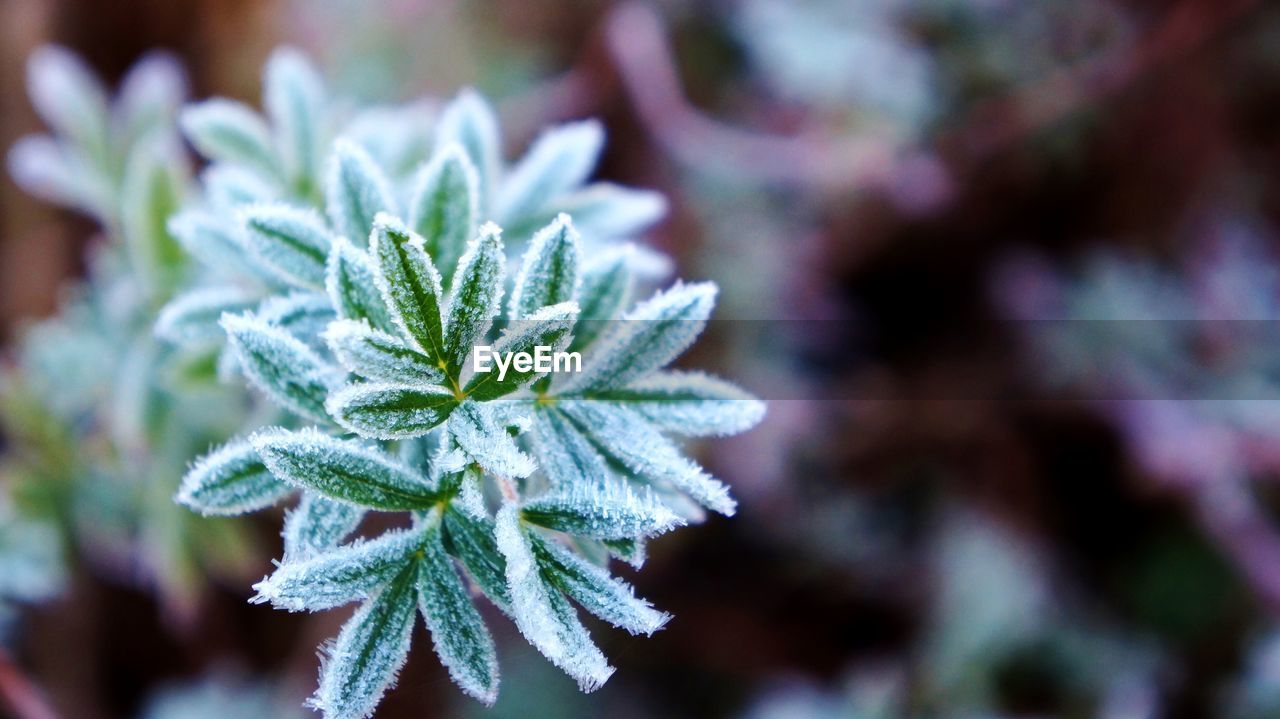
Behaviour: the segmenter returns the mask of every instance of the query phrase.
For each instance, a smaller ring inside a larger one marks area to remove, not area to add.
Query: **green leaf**
[[[506,262],[500,229],[492,223],[488,223],[480,229],[477,238],[470,243],[467,251],[460,260],[449,302],[443,357],[450,375],[456,376],[471,353],[474,345],[484,338],[500,308]]]
[[[535,142],[523,158],[508,172],[504,181],[495,214],[502,223],[513,223],[542,210],[555,198],[581,185],[594,169],[604,142],[604,131],[598,121],[587,120],[563,125],[544,132]]]
[[[478,220],[479,197],[478,178],[475,169],[462,146],[453,143],[437,153],[417,176],[409,207],[409,227],[425,239],[425,251],[442,270],[444,283],[448,284],[458,261],[475,231]]]
[[[727,436],[743,432],[753,427],[764,418],[765,404],[733,384],[703,373],[669,371],[656,373],[636,381],[624,388],[596,393],[593,397],[619,403],[640,414],[661,430],[694,437]]]
[[[349,140],[340,139],[335,142],[328,171],[326,204],[331,221],[337,232],[355,243],[367,241],[374,226],[375,217],[382,212],[397,216],[399,212],[388,179],[364,149]]]
[[[367,323],[348,320],[342,320],[331,323],[323,336],[333,353],[348,371],[373,380],[404,384],[438,384],[445,379],[443,372],[430,362],[428,358],[401,340],[388,334],[372,329]]]
[[[324,663],[320,686],[310,703],[323,712],[325,719],[363,719],[370,716],[407,658],[416,609],[417,563],[409,563],[377,596],[366,602],[344,626]]]
[[[208,287],[189,291],[176,297],[162,308],[157,318],[155,329],[156,336],[173,344],[192,343],[221,339],[224,334],[218,323],[223,313],[239,313],[250,309],[258,302],[253,295],[235,287]]]
[[[373,439],[404,439],[423,435],[445,420],[457,405],[457,399],[451,391],[442,387],[427,385],[404,385],[384,383],[363,383],[349,385],[334,393],[327,404],[329,413],[344,428]]]
[[[483,593],[505,612],[510,612],[510,597],[505,578],[505,559],[499,551],[494,538],[494,522],[486,517],[478,517],[461,511],[451,504],[446,507],[443,517],[443,541],[448,552],[460,560],[470,576]]]
[[[501,163],[501,147],[497,121],[494,111],[478,93],[468,89],[463,91],[443,110],[436,128],[436,147],[446,147],[456,142],[465,149],[477,174],[479,204],[479,214],[483,216],[490,214],[491,200]]]
[[[280,169],[272,144],[269,128],[259,115],[243,103],[223,98],[215,98],[191,105],[183,109],[180,122],[184,135],[200,153],[210,160],[228,162],[249,167],[268,177],[277,177]]]
[[[356,529],[365,515],[365,510],[346,503],[329,499],[321,495],[304,491],[298,504],[286,514],[283,533],[285,562],[304,560],[310,557],[330,550],[337,546]]]
[[[577,296],[580,309],[580,319],[569,351],[579,351],[591,345],[616,317],[621,314],[623,308],[630,300],[633,283],[629,260],[632,253],[628,247],[621,251],[607,254],[586,267]]]
[[[575,535],[599,539],[623,539],[652,536],[666,532],[683,523],[678,516],[649,493],[636,494],[625,484],[617,481],[606,483],[599,480],[592,484],[574,487],[526,502],[521,510],[522,518],[531,523]]]
[[[422,530],[401,530],[389,532],[371,541],[358,541],[351,545],[337,548],[301,561],[286,562],[267,578],[253,586],[258,593],[251,601],[255,603],[270,602],[273,606],[291,611],[319,611],[366,599],[375,591],[404,570],[423,546],[424,536]]]
[[[68,138],[102,170],[110,166],[111,149],[109,145],[109,118],[107,94],[99,79],[79,57],[65,48],[55,45],[43,45],[32,51],[27,64],[27,90],[36,111],[45,122],[58,133]]]
[[[595,484],[612,475],[605,459],[585,436],[575,428],[568,418],[552,407],[541,406],[533,414],[533,426],[528,434],[530,447],[540,467],[553,488],[565,488]]]
[[[410,231],[397,218],[382,214],[375,222],[370,249],[376,268],[377,284],[394,321],[419,350],[435,362],[442,360],[444,343],[441,303],[443,293],[439,274],[425,250],[423,238]]]
[[[278,479],[318,493],[335,500],[379,510],[408,510],[429,508],[439,501],[437,490],[426,478],[382,453],[356,442],[338,440],[314,430],[291,431],[278,428],[268,428],[255,433],[250,439],[265,464]]]
[[[162,132],[154,132],[132,149],[127,160],[124,174],[121,211],[122,230],[134,270],[152,293],[163,293],[176,283],[185,255],[177,241],[168,231],[167,220],[180,207],[187,180],[187,165],[181,150],[173,138]]]
[[[328,260],[326,272],[326,289],[339,317],[352,320],[367,320],[373,328],[386,332],[396,332],[396,326],[378,288],[376,268],[368,253],[353,246],[346,238],[338,237],[333,243]]]
[[[525,477],[532,473],[535,467],[531,459],[519,449],[507,429],[508,424],[500,411],[502,403],[480,403],[467,398],[453,411],[448,426],[448,436],[453,439],[466,457],[489,473],[502,477]]]
[[[454,680],[465,692],[490,707],[496,699],[498,690],[498,666],[494,643],[481,617],[457,574],[441,540],[441,523],[435,520],[426,528],[422,556],[418,573],[418,600],[420,610],[430,631],[436,652]]]
[[[605,621],[634,635],[651,635],[666,624],[672,617],[668,614],[655,610],[649,602],[635,596],[633,587],[611,576],[606,570],[583,559],[567,549],[530,532],[531,546],[544,574],[558,587],[587,611]]]
[[[271,506],[293,491],[293,487],[277,480],[271,475],[249,442],[237,439],[197,460],[183,478],[176,499],[179,503],[206,516],[226,516],[243,514]]]
[[[295,48],[277,48],[268,59],[264,76],[264,105],[273,127],[276,152],[282,161],[287,179],[296,193],[305,198],[312,197],[316,193],[322,148],[327,132],[326,95],[322,80],[305,56]]]
[[[576,297],[579,285],[580,239],[568,215],[560,215],[557,219],[534,235],[527,250],[510,299],[508,318],[514,320],[530,314],[543,307],[571,301]]]
[[[281,203],[250,205],[237,213],[245,229],[244,237],[247,247],[260,261],[286,282],[296,286],[317,289],[324,289],[326,266],[332,243],[332,237],[322,218],[312,210],[299,208]]]
[[[250,314],[237,315],[224,315],[221,322],[228,335],[229,343],[244,373],[253,384],[280,405],[300,416],[321,422],[329,421],[323,407],[329,390],[337,381],[334,371],[316,353],[286,331]]]
[[[550,373],[555,353],[562,351],[568,346],[578,310],[576,303],[568,302],[541,308],[522,319],[509,323],[491,350],[494,355],[500,357],[528,354],[533,360],[522,366],[513,358],[504,373],[495,365],[486,372],[476,372],[463,390],[475,401],[488,401],[508,394]],[[540,371],[538,363],[544,359],[546,369]]]

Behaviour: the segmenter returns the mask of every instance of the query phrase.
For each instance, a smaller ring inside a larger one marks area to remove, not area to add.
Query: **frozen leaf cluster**
[[[320,685],[310,703],[331,719],[369,716],[404,664],[420,616],[440,660],[463,691],[488,705],[497,698],[499,678],[495,645],[477,599],[481,596],[512,620],[531,644],[590,692],[614,672],[581,621],[580,609],[632,634],[652,634],[669,620],[608,570],[610,557],[641,566],[646,541],[714,511],[732,515],[736,506],[726,487],[685,453],[681,440],[741,433],[761,420],[765,405],[723,379],[670,367],[701,333],[716,303],[714,284],[681,282],[636,303],[632,298],[656,255],[625,244],[663,215],[666,204],[658,194],[590,180],[604,143],[603,128],[592,120],[547,129],[514,163],[504,159],[496,114],[480,95],[466,90],[431,115],[425,102],[342,115],[302,55],[284,49],[273,54],[264,77],[264,116],[245,106],[218,99],[185,108],[181,124],[190,142],[208,159],[200,195],[168,224],[203,270],[162,312],[155,331],[173,347],[208,347],[224,380],[239,377],[279,413],[277,420],[211,451],[192,464],[177,495],[181,503],[205,515],[237,515],[298,497],[285,519],[283,560],[256,588],[256,600],[291,611],[319,611],[356,603],[356,612],[324,649]],[[581,372],[552,372],[518,364],[505,373],[476,371],[471,354],[479,344],[506,355],[545,347],[581,355]],[[351,539],[368,512],[401,513],[401,528]]]

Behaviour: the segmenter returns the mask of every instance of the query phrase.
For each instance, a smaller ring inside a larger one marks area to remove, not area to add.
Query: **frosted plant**
[[[476,590],[510,617],[533,646],[590,692],[614,672],[579,620],[574,604],[632,634],[652,634],[669,619],[607,570],[610,556],[641,566],[645,540],[702,517],[704,508],[731,515],[736,507],[725,486],[684,455],[673,438],[726,435],[746,430],[763,418],[764,405],[733,385],[706,375],[667,368],[699,335],[715,304],[714,284],[678,284],[630,307],[636,251],[611,242],[643,229],[664,206],[654,194],[602,184],[584,185],[604,138],[595,122],[576,123],[545,133],[520,162],[505,170],[498,160],[496,122],[480,96],[465,92],[441,113],[426,161],[401,185],[387,165],[350,137],[337,137],[327,155],[322,207],[277,182],[280,199],[201,211],[224,228],[235,261],[271,279],[254,309],[229,308],[219,316],[230,360],[259,393],[287,412],[282,421],[216,449],[195,463],[184,479],[178,501],[207,515],[234,515],[270,506],[297,490],[302,498],[286,519],[284,557],[276,571],[256,585],[255,600],[293,611],[320,611],[356,602],[361,605],[328,647],[313,705],[332,718],[369,716],[407,657],[417,614],[422,615],[439,658],[463,691],[487,704],[497,698],[498,672],[495,645],[472,597]],[[507,371],[476,372],[472,351],[482,344],[504,354],[547,348],[581,355],[580,373],[513,366]],[[407,514],[407,526],[347,542],[368,511]],[[160,329],[181,343],[188,317],[210,315],[169,308]],[[503,229],[490,217],[507,224],[524,248],[522,261],[509,263]]]
[[[67,289],[56,317],[27,327],[0,378],[0,416],[13,443],[4,470],[26,502],[60,522],[82,554],[125,578],[158,582],[172,609],[190,608],[198,583],[193,581],[198,566],[227,569],[243,544],[229,524],[198,522],[169,503],[177,475],[192,453],[224,439],[244,423],[244,391],[209,382],[207,353],[163,346],[152,338],[156,312],[189,277],[190,266],[165,221],[182,203],[189,183],[190,167],[176,132],[175,118],[186,91],[182,70],[166,54],[149,54],[129,71],[113,101],[93,73],[75,55],[56,47],[39,48],[27,67],[31,100],[53,134],[23,138],[9,151],[8,167],[15,180],[32,193],[87,213],[98,221],[103,231],[91,246],[86,279]]]

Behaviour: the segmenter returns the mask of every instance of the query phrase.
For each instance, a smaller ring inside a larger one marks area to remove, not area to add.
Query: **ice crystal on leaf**
[[[293,611],[361,604],[326,651],[314,705],[330,718],[369,716],[406,658],[419,613],[441,661],[464,692],[490,705],[499,691],[496,651],[471,586],[511,618],[529,641],[589,692],[614,672],[578,617],[578,607],[632,634],[651,634],[670,620],[607,569],[610,555],[640,566],[646,541],[691,521],[693,502],[729,515],[735,507],[726,487],[685,455],[672,437],[720,436],[745,431],[763,417],[764,404],[722,379],[667,368],[700,334],[715,304],[715,285],[678,283],[629,309],[640,253],[624,243],[661,217],[666,202],[654,193],[589,181],[604,143],[603,127],[592,120],[551,128],[509,167],[503,159],[497,117],[480,95],[464,90],[429,125],[414,106],[363,113],[343,124],[317,75],[295,51],[278,51],[265,76],[266,119],[246,106],[215,100],[186,109],[182,123],[194,146],[213,162],[202,174],[202,194],[168,224],[206,271],[163,311],[156,333],[177,345],[208,340],[216,323],[228,337],[220,362],[282,411],[276,426],[250,432],[194,462],[177,499],[203,514],[233,514],[265,507],[299,491],[298,505],[286,514],[284,559],[257,587],[255,600]],[[476,371],[471,356],[480,344],[504,355],[547,349],[581,353],[581,373],[513,364],[501,373]],[[412,527],[347,542],[368,511],[409,514]]]

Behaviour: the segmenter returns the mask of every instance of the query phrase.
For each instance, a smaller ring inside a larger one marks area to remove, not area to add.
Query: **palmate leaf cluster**
[[[64,49],[47,45],[34,52],[28,65],[28,94],[50,133],[22,137],[8,153],[8,168],[15,181],[32,194],[92,216],[102,230],[91,242],[86,277],[64,290],[57,315],[24,328],[0,375],[0,420],[11,443],[0,470],[11,487],[15,508],[40,519],[54,520],[76,551],[116,576],[157,584],[171,610],[190,609],[201,571],[231,570],[245,543],[230,522],[199,522],[170,505],[175,479],[192,455],[244,425],[249,404],[242,389],[201,381],[205,356],[155,341],[153,327],[159,307],[191,279],[191,264],[166,227],[167,218],[186,200],[192,169],[176,126],[176,116],[188,92],[181,67],[165,53],[149,53],[129,70],[114,97],[80,59]]]
[[[652,634],[669,619],[607,570],[610,556],[641,566],[646,540],[714,511],[731,515],[736,507],[726,488],[682,452],[678,439],[740,433],[762,419],[764,405],[722,379],[668,368],[700,334],[715,304],[714,284],[678,284],[633,304],[636,280],[657,258],[622,243],[662,216],[665,202],[654,193],[588,181],[604,142],[601,126],[589,120],[548,129],[514,164],[504,162],[495,114],[477,93],[463,91],[425,125],[397,123],[426,105],[376,109],[345,121],[326,111],[324,86],[300,55],[278,50],[267,67],[263,117],[248,107],[218,99],[187,108],[181,121],[189,141],[210,159],[201,200],[171,219],[170,228],[207,268],[202,281],[165,307],[156,331],[174,344],[216,344],[226,335],[218,364],[225,379],[238,375],[284,412],[277,422],[217,448],[194,463],[184,479],[178,501],[206,515],[233,515],[264,508],[297,494],[297,505],[285,516],[285,554],[277,570],[257,585],[257,600],[293,611],[318,611],[353,603],[361,605],[326,651],[315,704],[328,718],[369,716],[406,657],[419,614],[442,662],[463,691],[489,704],[499,691],[496,649],[473,595],[478,592],[514,621],[529,642],[589,692],[614,671],[588,634],[574,605],[632,634]],[[469,358],[477,343],[512,352],[543,346],[583,353],[582,371],[551,376],[533,371],[474,373]],[[366,512],[401,513],[401,528],[350,541]]]

